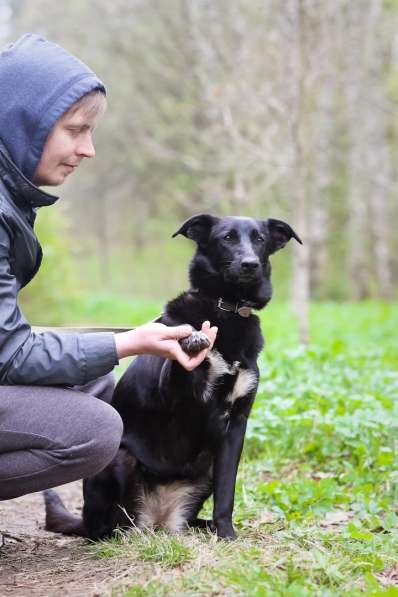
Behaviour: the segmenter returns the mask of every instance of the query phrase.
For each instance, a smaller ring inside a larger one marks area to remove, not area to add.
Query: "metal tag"
[[[246,318],[251,316],[252,310],[251,308],[246,306],[241,306],[243,307],[238,308],[237,312],[241,317],[245,317]]]

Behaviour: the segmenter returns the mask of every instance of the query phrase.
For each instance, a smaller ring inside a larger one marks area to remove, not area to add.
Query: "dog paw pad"
[[[202,332],[198,331],[194,331],[191,335],[179,341],[182,348],[186,353],[191,355],[199,353],[202,350],[210,346],[210,342],[207,336]]]

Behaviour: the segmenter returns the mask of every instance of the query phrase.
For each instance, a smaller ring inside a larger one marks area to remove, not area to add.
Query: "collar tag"
[[[251,316],[252,310],[251,308],[246,306],[243,306],[237,309],[237,313],[242,317],[247,318]]]
[[[222,310],[232,312],[242,317],[247,318],[252,314],[252,308],[247,306],[243,306],[239,307],[239,302],[235,304],[228,303],[221,298],[219,298],[217,304],[218,308]]]

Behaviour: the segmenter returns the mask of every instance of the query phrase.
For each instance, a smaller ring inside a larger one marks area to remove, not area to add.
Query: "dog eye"
[[[264,242],[265,240],[263,236],[259,235],[258,235],[255,240],[258,242]]]
[[[228,234],[230,233],[226,234],[224,237],[224,240],[229,241],[233,240],[233,238],[232,234]]]

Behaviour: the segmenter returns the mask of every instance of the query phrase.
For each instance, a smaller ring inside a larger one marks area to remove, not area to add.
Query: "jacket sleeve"
[[[81,385],[111,371],[118,361],[113,333],[69,334],[61,334],[50,332],[34,334],[17,304],[18,283],[10,268],[10,237],[6,228],[0,224],[0,384],[43,385]]]

